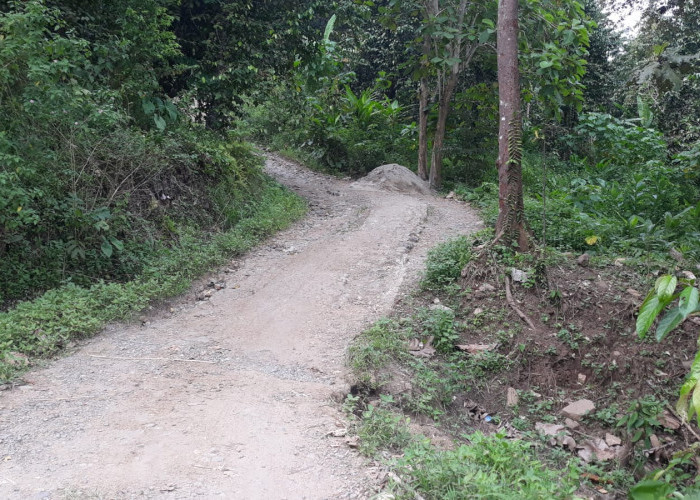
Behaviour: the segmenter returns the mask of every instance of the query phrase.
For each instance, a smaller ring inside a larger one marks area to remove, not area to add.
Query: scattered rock
[[[409,345],[409,350],[412,355],[419,357],[423,357],[428,358],[433,356],[436,352],[432,344],[434,337],[430,336],[425,343],[419,342],[418,347],[420,349],[411,349],[416,339],[413,340]]]
[[[605,437],[605,441],[608,446],[616,446],[621,445],[622,440],[618,437],[609,433],[606,433]]]
[[[478,315],[482,314],[484,312],[482,308],[477,308],[473,311],[473,315],[477,316]]]
[[[649,437],[650,443],[652,448],[658,448],[662,446],[660,439],[654,434],[653,434]]]
[[[471,344],[457,345],[456,347],[463,352],[467,352],[471,354],[475,354],[481,352],[493,350],[497,347],[496,342],[492,344]]]
[[[584,253],[577,258],[577,261],[578,265],[585,267],[589,265],[590,259],[590,255],[586,253]]]
[[[480,285],[478,289],[479,292],[491,292],[496,290],[496,288],[492,285],[488,283],[484,283]]]
[[[436,297],[436,298],[433,299],[433,303],[436,304],[440,304],[440,299]]]
[[[585,374],[581,373],[579,373],[578,376],[578,383],[581,385],[585,384],[587,377]]]
[[[574,420],[570,419],[571,418],[566,418],[564,422],[565,422],[565,426],[570,429],[575,429],[579,427],[580,425],[579,423]]]
[[[597,438],[588,440],[578,447],[578,456],[588,463],[594,460],[601,461],[605,461],[613,459],[617,457],[617,450],[609,447],[604,440]]]
[[[345,437],[347,434],[347,429],[343,428],[339,428],[341,429],[336,429],[327,433],[328,436],[337,437]]]
[[[619,351],[613,351],[613,356],[618,357],[622,355],[623,354]]]
[[[682,271],[681,273],[683,276],[685,278],[692,281],[696,280],[696,278],[695,274],[689,271]]]
[[[546,436],[557,436],[559,433],[564,432],[565,427],[563,425],[538,422],[535,425],[535,429],[540,432]]]
[[[511,277],[514,282],[520,282],[522,283],[527,281],[528,277],[527,273],[523,271],[518,269],[512,268],[511,271]]]
[[[659,421],[664,427],[668,429],[675,430],[679,429],[681,425],[681,422],[666,410],[665,410],[661,416],[659,417]]]
[[[622,258],[616,258],[614,262],[614,265],[618,267],[623,267],[625,264],[627,260],[628,259]]]
[[[519,401],[519,397],[516,390],[512,387],[508,387],[507,392],[507,406],[509,407],[513,407],[518,405]]]
[[[582,399],[570,404],[561,410],[561,414],[567,417],[577,421],[587,414],[595,409],[595,404],[591,401],[587,399]]]
[[[437,310],[446,312],[453,313],[453,310],[450,308],[441,304],[433,304],[429,306],[429,310],[435,311]]]

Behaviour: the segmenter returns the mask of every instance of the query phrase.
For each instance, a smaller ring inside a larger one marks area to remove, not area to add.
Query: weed
[[[616,423],[616,427],[624,429],[633,444],[644,438],[646,448],[650,446],[650,436],[656,432],[662,426],[657,418],[663,410],[663,403],[659,401],[653,396],[647,396],[631,402],[626,414],[621,417]]]
[[[360,439],[360,452],[367,456],[374,456],[381,450],[389,450],[398,451],[409,444],[411,440],[411,435],[408,429],[409,419],[402,416],[384,407],[386,403],[380,402],[378,406],[371,405],[364,411],[358,429],[358,435]]]
[[[471,259],[472,255],[468,239],[462,236],[453,240],[441,244],[430,250],[427,258],[425,275],[421,283],[422,288],[429,290],[442,290],[456,281],[460,276],[461,271]]]
[[[384,319],[379,321],[355,339],[349,349],[349,360],[351,368],[355,376],[360,383],[370,388],[375,389],[382,385],[384,381],[379,379],[380,370],[394,360],[398,360],[407,355],[406,342],[407,330],[402,330],[396,321]]]
[[[528,499],[551,498],[569,498],[577,489],[579,472],[572,460],[559,470],[549,469],[538,459],[532,446],[526,442],[506,439],[500,434],[485,436],[479,432],[464,437],[471,442],[454,450],[438,451],[426,441],[415,442],[407,450],[398,464],[399,475],[407,479],[404,484],[410,484],[411,494],[397,498],[413,498],[416,492],[427,499],[496,498],[521,498]],[[407,493],[401,490],[400,496]]]
[[[450,352],[454,350],[454,346],[459,337],[457,330],[457,325],[455,322],[455,313],[451,310],[447,310],[438,309],[434,310],[420,310],[417,319],[422,328],[423,334],[426,338],[431,336],[434,338],[433,343],[436,349],[442,352]]]

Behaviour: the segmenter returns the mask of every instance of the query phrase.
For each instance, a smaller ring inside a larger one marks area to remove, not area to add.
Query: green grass
[[[59,350],[72,338],[83,338],[97,333],[110,321],[125,319],[142,310],[152,301],[177,295],[187,290],[194,278],[224,263],[233,256],[248,250],[267,236],[286,227],[306,212],[306,205],[303,200],[273,181],[267,181],[264,190],[249,215],[229,230],[207,238],[193,229],[182,229],[178,245],[164,249],[146,265],[139,278],[125,283],[100,283],[84,288],[69,284],[47,292],[35,300],[19,303],[15,308],[0,314],[0,380],[7,381],[17,376],[24,367],[23,356],[47,356]]]
[[[416,440],[404,451],[404,455],[397,463],[396,470],[403,484],[393,486],[398,498],[415,498],[416,492],[426,499],[452,500],[463,499],[546,499],[571,498],[579,485],[579,471],[572,460],[562,468],[550,468],[537,457],[534,447],[529,443],[519,440],[511,440],[497,434],[487,436],[478,432],[464,437],[470,442],[452,450],[438,450],[426,440]]]
[[[392,362],[408,357],[406,340],[410,335],[411,331],[401,327],[398,322],[386,318],[375,323],[372,327],[365,331],[355,339],[349,349],[349,364],[357,381],[362,385],[371,389],[375,389],[381,386],[384,381],[380,375],[381,370]]]

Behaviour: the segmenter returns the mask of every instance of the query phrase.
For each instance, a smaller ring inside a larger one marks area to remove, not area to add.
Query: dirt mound
[[[398,164],[386,164],[372,170],[368,175],[352,184],[352,187],[360,189],[369,189],[376,188],[388,191],[404,193],[415,193],[427,195],[431,193],[429,184],[418,177],[417,175],[407,168]]]

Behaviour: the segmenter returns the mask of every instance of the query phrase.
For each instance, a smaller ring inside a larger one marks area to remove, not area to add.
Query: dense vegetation
[[[267,145],[329,172],[357,177],[384,163],[397,162],[415,169],[442,167],[430,183],[480,207],[489,224],[495,222],[498,209],[497,171],[498,105],[495,41],[497,2],[363,0],[241,1],[223,0],[0,0],[0,244],[0,379],[10,379],[26,362],[26,356],[52,354],[72,337],[94,333],[108,321],[129,316],[153,299],[182,292],[193,277],[293,220],[304,211],[303,203],[266,177],[249,141]],[[523,164],[526,217],[534,239],[543,247],[607,257],[630,257],[674,271],[674,262],[696,273],[700,257],[700,5],[694,0],[649,0],[637,32],[624,34],[613,24],[610,13],[623,15],[630,2],[605,0],[521,0],[519,45],[524,131],[515,143]],[[410,452],[398,467],[437,499],[449,496],[443,484],[464,473],[465,464],[479,477],[468,494],[501,495],[526,470],[499,470],[497,462],[514,453],[527,455],[532,470],[543,467],[528,446],[472,435],[476,448],[437,452],[401,433],[402,421],[383,407],[373,408],[359,426],[377,424],[373,436],[385,429]],[[472,254],[461,239],[432,255],[426,281],[428,290],[450,288]],[[557,480],[547,471],[532,480],[532,496],[564,495],[574,490],[569,476]],[[398,355],[403,338],[394,347],[361,350],[368,370],[382,355]],[[422,315],[416,325],[427,331],[451,324],[454,318]],[[483,368],[460,366],[448,373],[422,375],[464,385],[458,374]],[[380,325],[374,333],[385,343],[391,328]],[[426,464],[440,464],[445,475],[432,476]],[[672,295],[657,293],[659,304],[669,305]],[[457,335],[447,327],[446,346]]]

